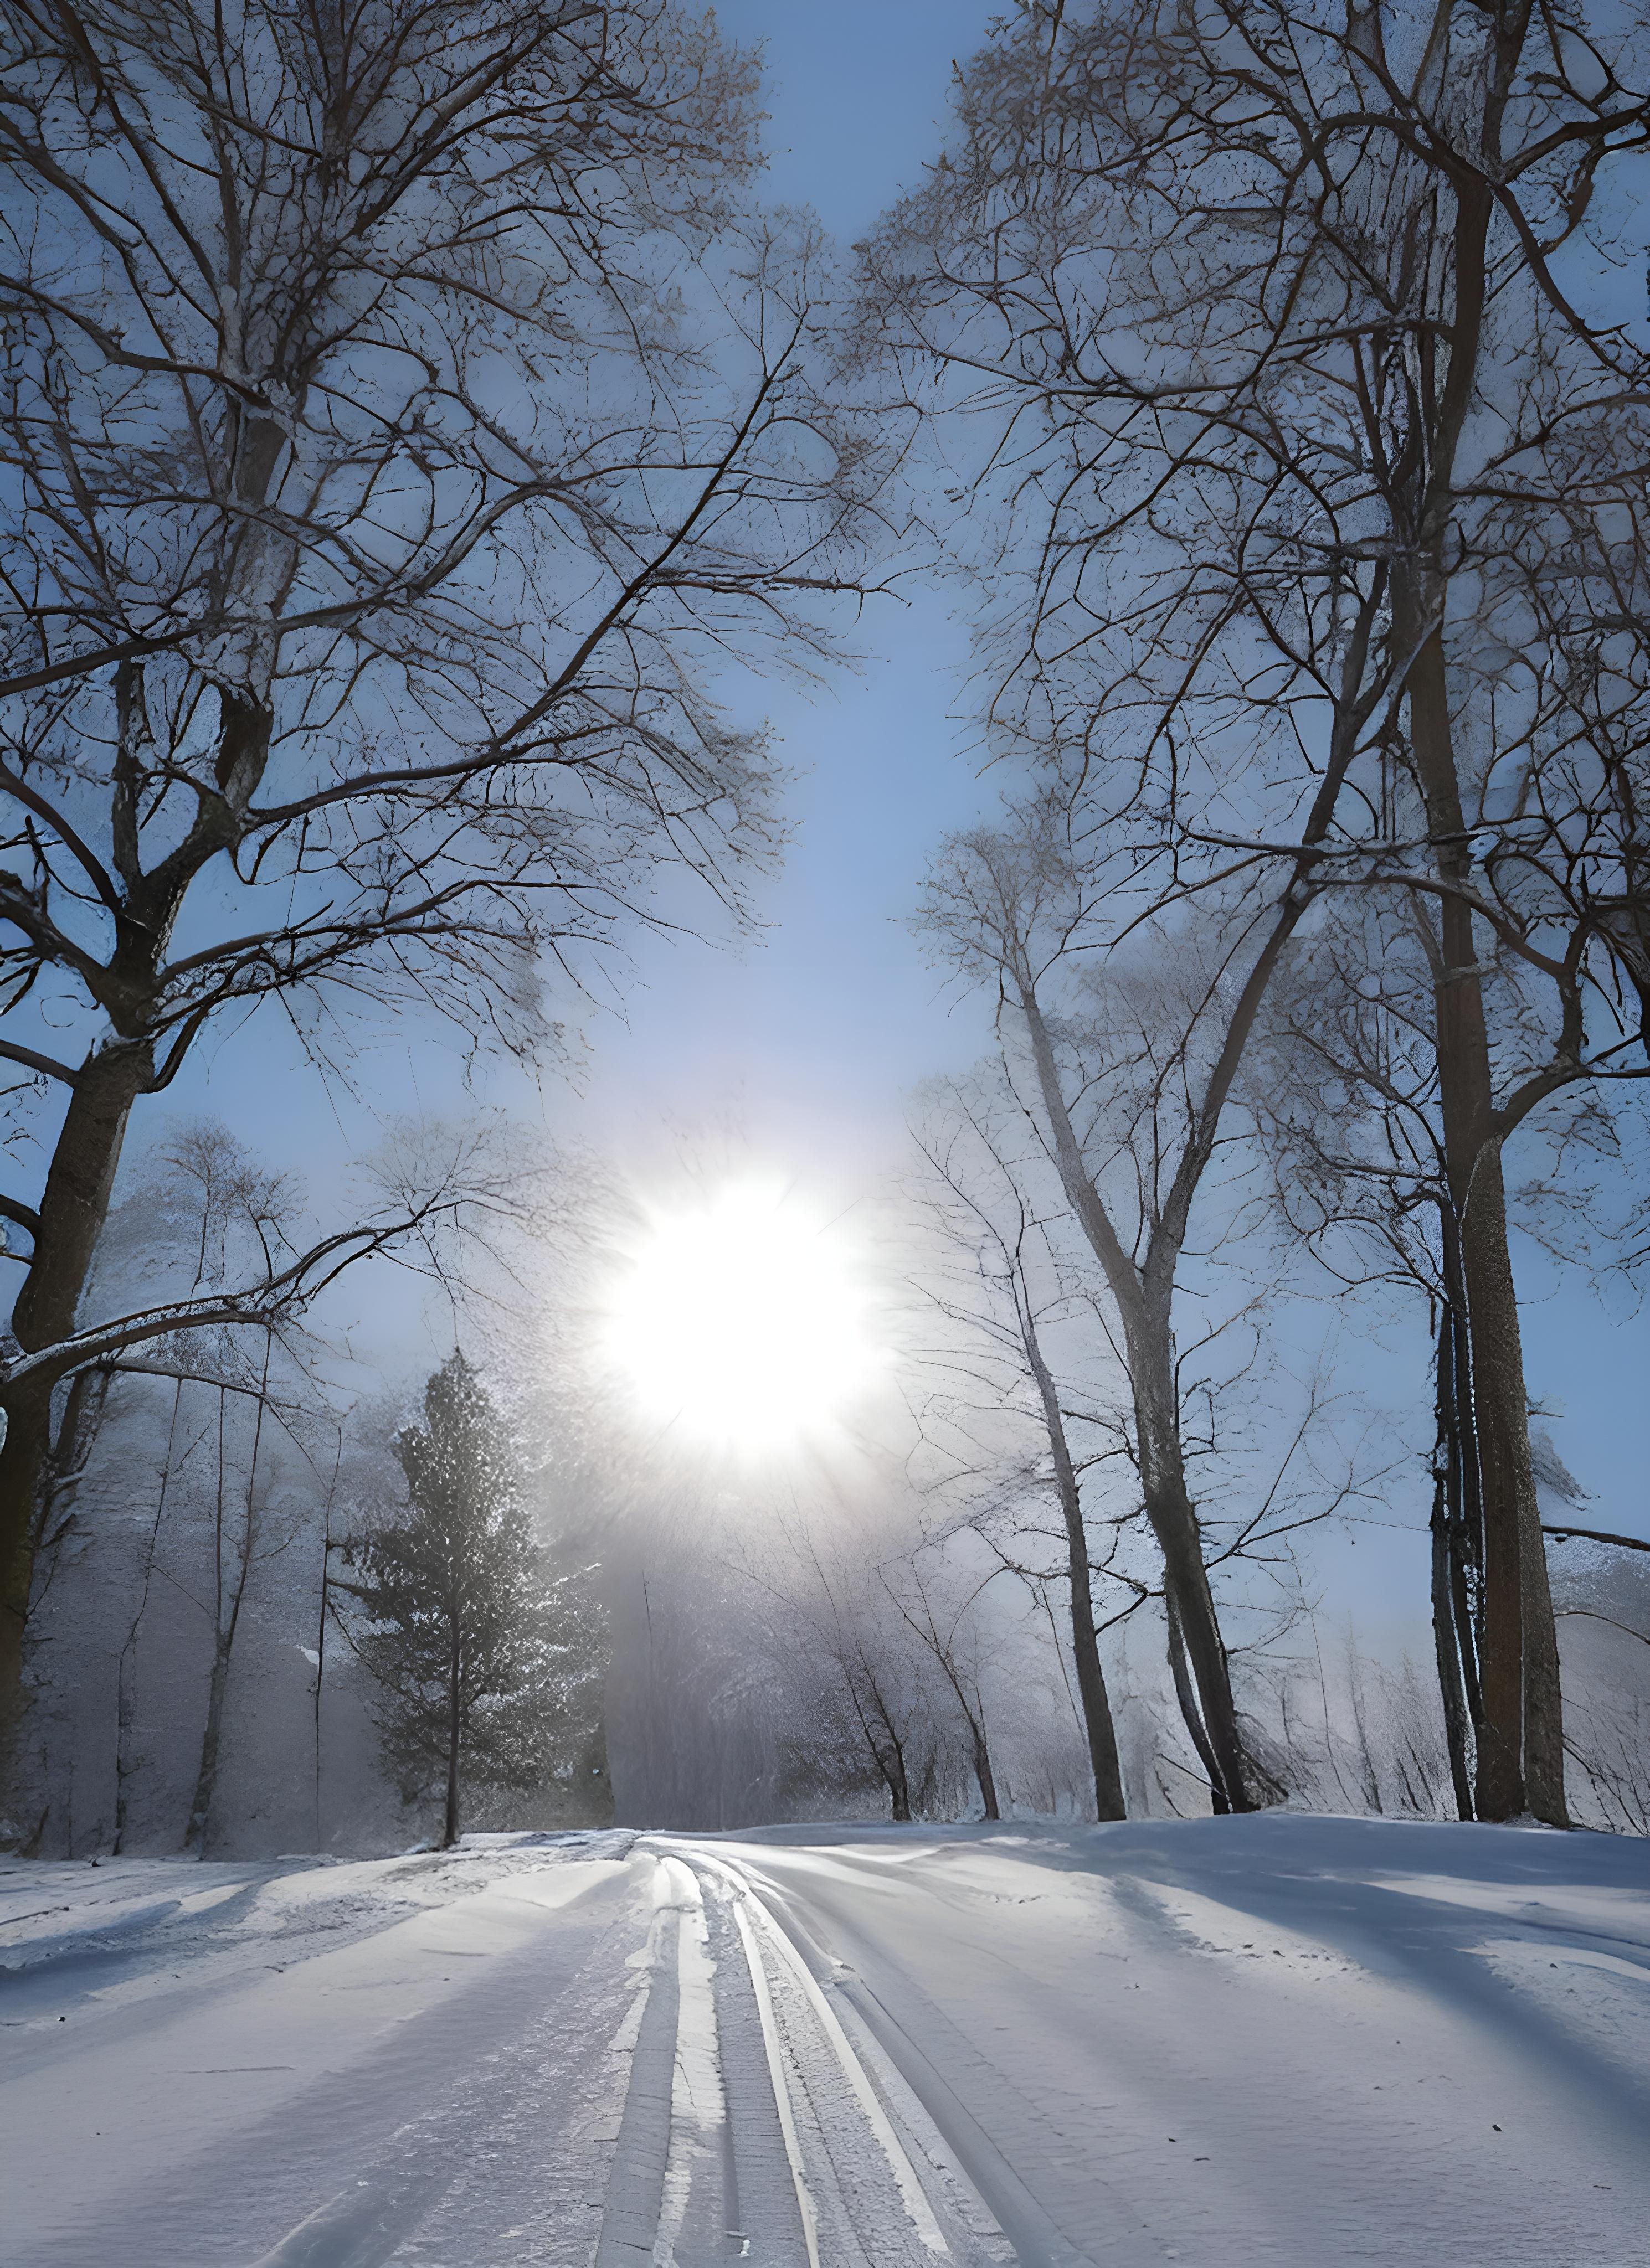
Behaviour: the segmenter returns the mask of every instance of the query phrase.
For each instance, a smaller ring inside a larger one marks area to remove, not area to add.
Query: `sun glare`
[[[842,1239],[775,1186],[743,1182],[729,1186],[696,1209],[659,1213],[652,1219],[612,1306],[608,1348],[646,1410],[699,1435],[750,1449],[781,1444],[827,1424],[876,1367],[864,1297]]]

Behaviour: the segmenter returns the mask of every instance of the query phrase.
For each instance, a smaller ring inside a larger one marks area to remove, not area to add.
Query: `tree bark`
[[[1444,1714],[1452,1784],[1458,1818],[1468,1822],[1476,1816],[1471,1780],[1477,1719],[1476,1650],[1468,1592],[1466,1561],[1469,1529],[1465,1514],[1465,1460],[1470,1450],[1470,1434],[1462,1428],[1456,1355],[1459,1322],[1455,1304],[1447,1298],[1440,1304],[1436,1341],[1437,1435],[1434,1456],[1434,1488],[1431,1525],[1431,1593],[1436,1662]]]
[[[1556,1629],[1528,1437],[1528,1402],[1517,1305],[1507,1239],[1500,1149],[1498,1141],[1488,1146],[1478,1162],[1463,1224],[1463,1247],[1469,1285],[1474,1410],[1484,1500],[1484,1727],[1480,1738],[1478,1810],[1483,1818],[1512,1816],[1523,1808],[1554,1826],[1569,1824],[1565,1790],[1562,1706]],[[1489,1694],[1493,1675],[1497,1705],[1492,1712]]]
[[[1450,1544],[1441,1476],[1437,1479],[1432,1522],[1431,1592],[1436,1664],[1443,1709],[1453,1793],[1458,1818],[1469,1822],[1475,1817],[1467,1715],[1453,1599]]]
[[[873,1744],[873,1750],[879,1768],[889,1789],[892,1817],[895,1822],[910,1822],[912,1817],[909,1783],[902,1743],[890,1734],[886,1756],[879,1744]]]
[[[1472,909],[1457,893],[1466,887],[1470,867],[1438,612],[1442,600],[1406,575],[1396,578],[1395,635],[1415,656],[1406,681],[1411,742],[1440,880],[1448,886],[1439,915],[1440,956],[1434,990],[1435,1041],[1446,1179],[1459,1240],[1474,1445],[1482,1494],[1482,1714],[1477,1747],[1475,1808],[1483,1820],[1505,1820],[1530,1810],[1553,1825],[1567,1825],[1556,1636],[1528,1442],[1527,1394],[1511,1258],[1491,1054]]]
[[[48,1170],[28,1270],[12,1312],[11,1332],[24,1351],[32,1353],[72,1334],[105,1219],[132,1105],[152,1080],[153,1054],[146,1044],[111,1042],[92,1053],[77,1075]],[[55,1389],[51,1382],[36,1380],[9,1400],[0,1454],[0,1754],[15,1736],[20,1718],[24,1646],[41,1521],[54,1475]]]
[[[332,1521],[343,1460],[343,1435],[341,1425],[337,1435],[334,1469],[324,1506],[321,1570],[317,1618],[316,1670],[313,1706],[313,1750],[315,1850],[322,1848],[322,1746],[324,1682],[327,1660],[327,1638],[330,1604],[330,1554],[333,1548]]]
[[[458,1615],[454,1612],[449,1650],[449,1712],[447,1764],[442,1848],[451,1849],[458,1840],[460,1815],[460,1764],[461,1741],[461,1660]]]
[[[1078,1477],[1071,1454],[1057,1388],[1028,1308],[1022,1314],[1022,1338],[1044,1414],[1066,1538],[1073,1658],[1094,1787],[1097,1820],[1101,1822],[1124,1819],[1126,1808],[1113,1718],[1098,1648],[1087,1538]]]
[[[1223,1786],[1217,1760],[1210,1745],[1187,1660],[1185,1645],[1174,1596],[1166,1591],[1165,1605],[1168,1635],[1168,1651],[1173,1682],[1187,1727],[1208,1778],[1212,1809],[1216,1815],[1229,1814],[1231,1808]]]
[[[8,1404],[4,1445],[0,1445],[0,1752],[10,1765],[20,1728],[23,1700],[24,1643],[32,1596],[39,1509],[49,1466],[52,1435],[51,1392],[38,1383]]]
[[[1457,1811],[1463,1821],[1477,1816],[1473,1781],[1484,1712],[1480,1680],[1484,1545],[1483,1494],[1471,1385],[1471,1352],[1459,1225],[1447,1190],[1440,1205],[1443,1287],[1436,1337],[1436,1444],[1433,1521],[1433,1587],[1435,1641]]]
[[[1050,1035],[1033,986],[1021,979],[1020,994],[1063,1188],[1112,1292],[1126,1344],[1144,1507],[1162,1555],[1170,1630],[1183,1647],[1190,1680],[1175,1680],[1190,1733],[1211,1774],[1217,1811],[1250,1811],[1265,1800],[1263,1777],[1245,1752],[1238,1727],[1226,1657],[1203,1556],[1200,1523],[1185,1483],[1169,1308],[1176,1252],[1161,1252],[1151,1296],[1138,1267],[1123,1249],[1099,1191],[1088,1174],[1064,1096]]]
[[[1214,1780],[1214,1811],[1252,1812],[1263,1807],[1257,1773],[1239,1732],[1230,1668],[1203,1553],[1203,1529],[1187,1486],[1174,1386],[1174,1349],[1165,1326],[1153,1346],[1139,1349],[1130,1365],[1135,1373],[1135,1418],[1142,1497],[1164,1564],[1164,1582],[1196,1690],[1196,1708]]]
[[[225,1391],[219,1388],[219,1444],[218,1526],[217,1538],[217,1592],[214,1617],[214,1653],[199,1768],[185,1847],[204,1859],[209,1846],[221,1752],[224,1715],[234,1645],[253,1560],[255,1535],[255,1491],[269,1382],[269,1347],[266,1341],[248,1476],[243,1523],[236,1550],[235,1576],[225,1615],[222,1593]]]
[[[137,1766],[131,1746],[136,1717],[136,1674],[137,1649],[152,1586],[156,1556],[164,1521],[182,1404],[183,1380],[175,1382],[171,1413],[163,1456],[156,1508],[144,1550],[142,1583],[117,1664],[114,1831],[111,1856],[122,1854],[129,1823],[129,1784]]]
[[[233,1627],[226,1634],[219,1634],[215,1641],[201,1755],[185,1843],[185,1851],[203,1859],[207,1856],[221,1749],[222,1728],[232,1650]]]
[[[197,875],[228,847],[267,765],[273,720],[268,703],[221,688],[215,774],[220,798],[199,810],[187,836],[146,873],[138,863],[136,814],[125,753],[117,757],[113,785],[112,839],[120,898],[111,954],[91,983],[113,1029],[89,1054],[76,1074],[47,1175],[28,1270],[14,1306],[11,1329],[24,1351],[36,1352],[73,1335],[107,1218],[133,1105],[169,1079],[190,1035],[188,1025],[173,1039],[172,1060],[158,1071],[157,1041],[165,1036],[160,969],[187,892]],[[57,1459],[53,1384],[31,1382],[7,1397],[0,1459],[0,1778],[5,1775],[21,1712],[24,1651],[40,1523]]]
[[[982,1800],[984,1819],[993,1822],[1000,1821],[1002,1815],[986,1738],[983,1724],[970,1712],[969,1723],[972,1742],[974,1766]]]
[[[1486,28],[1488,71],[1473,92],[1478,169],[1454,179],[1445,301],[1417,340],[1428,375],[1403,460],[1409,469],[1393,500],[1401,559],[1393,574],[1393,640],[1407,664],[1403,685],[1412,753],[1441,895],[1433,1019],[1446,1178],[1459,1238],[1473,1441],[1481,1493],[1481,1707],[1474,1803],[1481,1819],[1509,1819],[1528,1808],[1552,1824],[1567,1825],[1558,1651],[1528,1443],[1528,1403],[1506,1219],[1493,1072],[1472,910],[1461,895],[1471,871],[1444,649],[1448,540],[1455,516],[1457,453],[1476,394],[1491,285],[1487,253],[1506,104],[1530,13],[1526,6],[1492,13]]]

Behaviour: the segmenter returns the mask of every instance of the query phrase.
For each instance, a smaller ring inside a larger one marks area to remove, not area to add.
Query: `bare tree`
[[[779,1681],[791,1698],[792,1771],[817,1786],[869,1784],[885,1793],[894,1820],[902,1822],[931,1812],[954,1773],[954,1690],[937,1707],[935,1653],[890,1587],[884,1570],[899,1555],[879,1550],[872,1535],[832,1535],[828,1545],[793,1515],[775,1521],[778,1548],[744,1555],[741,1571],[752,1591],[775,1610],[766,1635]]]
[[[313,1697],[313,1791],[315,1848],[322,1847],[323,1726],[329,1628],[335,1612],[332,1583],[332,1554],[345,1540],[335,1535],[335,1521],[344,1450],[344,1429],[341,1421],[335,1426],[335,1448],[323,1502],[317,1594]]]
[[[225,1713],[236,1638],[254,1567],[260,1561],[280,1554],[294,1541],[291,1531],[272,1542],[264,1496],[267,1476],[262,1469],[266,1432],[273,1415],[271,1370],[276,1344],[274,1333],[265,1331],[257,1351],[255,1375],[233,1384],[223,1378],[217,1388],[217,1463],[212,1533],[212,1652],[199,1763],[184,1847],[204,1858],[210,1845],[222,1749]],[[278,1178],[244,1179],[239,1195],[245,1226],[262,1248],[267,1270],[283,1237],[289,1193]],[[238,1390],[248,1395],[251,1420],[244,1476],[232,1472],[226,1421],[231,1393]],[[227,1500],[232,1477],[240,1503],[232,1519]]]
[[[74,1447],[63,1434],[64,1381],[114,1350],[221,1318],[180,1308],[89,1327],[81,1309],[132,1109],[166,1086],[218,1018],[277,999],[317,1037],[320,1008],[418,1001],[462,1038],[531,1049],[549,1032],[539,993],[546,964],[578,974],[648,907],[654,876],[681,867],[737,905],[740,866],[773,844],[762,736],[734,728],[708,688],[728,653],[822,654],[821,606],[856,580],[855,544],[888,455],[825,401],[813,375],[824,313],[820,250],[804,232],[778,234],[740,201],[754,155],[754,64],[663,0],[188,1],[160,14],[122,0],[19,0],[0,35],[0,298],[8,327],[0,421],[8,508],[0,552],[0,779],[11,865],[0,878],[6,1039],[49,1161],[39,1193],[3,1203],[27,1244],[0,1385],[0,1682],[13,1705],[43,1492]],[[338,1245],[305,1259],[281,1297],[338,1258]]]
[[[238,1279],[232,1265],[226,1281],[214,1281],[215,1268],[170,1299],[165,1295],[152,1240],[140,1279],[151,1295],[141,1307],[113,1313],[36,1356],[15,1350],[0,1365],[15,1381],[68,1376],[69,1388],[42,1497],[25,1534],[30,1565],[32,1611],[40,1605],[60,1563],[60,1547],[77,1524],[72,1499],[90,1461],[107,1389],[118,1378],[150,1376],[169,1381],[177,1398],[191,1382],[272,1410],[276,1403],[244,1373],[245,1350],[291,1344],[298,1320],[353,1265],[378,1256],[450,1286],[464,1284],[472,1260],[496,1248],[500,1231],[519,1231],[534,1214],[532,1189],[542,1169],[528,1171],[497,1142],[496,1126],[479,1121],[459,1130],[426,1126],[399,1129],[363,1167],[362,1177],[378,1199],[357,1227],[322,1236],[306,1247],[254,1239],[256,1259]],[[175,1422],[169,1432],[150,1548],[158,1537],[177,1437]],[[119,1269],[101,1270],[91,1294],[119,1294],[124,1288]],[[233,1211],[237,1188],[219,1190],[220,1210]],[[130,1666],[146,1590],[124,1656]],[[208,1130],[207,1148],[224,1144],[221,1130]],[[74,1452],[71,1464],[61,1456],[66,1440]]]
[[[1287,1751],[1293,1783],[1311,1803],[1328,1808],[1436,1818],[1448,1809],[1450,1769],[1433,1694],[1406,1656],[1395,1667],[1362,1654],[1349,1620],[1338,1646],[1326,1647],[1315,1613],[1305,1618],[1312,1640],[1310,1653],[1276,1659],[1266,1666],[1278,1734]]]
[[[946,1242],[962,1256],[964,1282],[955,1285],[935,1268],[924,1269],[918,1279],[921,1292],[973,1345],[971,1352],[947,1346],[930,1359],[949,1375],[948,1404],[954,1404],[959,1371],[998,1409],[1028,1384],[1034,1400],[1061,1521],[1072,1654],[1099,1820],[1126,1816],[1115,1726],[1099,1649],[1093,1553],[1081,1484],[1092,1460],[1074,1453],[1069,1412],[1043,1341],[1050,1318],[1070,1306],[1063,1286],[1056,1283],[1052,1300],[1035,1282],[1038,1263],[1050,1272],[1046,1221],[1038,1217],[995,1129],[971,1100],[953,1091],[945,1096],[943,1111],[916,1131],[917,1145],[943,1196],[936,1222]],[[1007,1360],[1008,1378],[979,1350],[980,1341]],[[1128,1613],[1144,1594],[1145,1586],[1132,1585]],[[1026,1580],[1041,1583],[1042,1572],[1016,1567]],[[989,1188],[980,1187],[982,1170],[991,1177]]]
[[[1090,983],[1086,972],[1108,945],[1107,869],[1095,870],[1073,846],[1070,806],[1047,799],[1003,831],[977,833],[951,844],[931,884],[924,924],[955,964],[998,990],[1005,1069],[1048,1152],[1072,1212],[1103,1275],[1117,1323],[1117,1349],[1132,1398],[1132,1448],[1147,1517],[1162,1557],[1170,1659],[1183,1710],[1219,1810],[1248,1810],[1274,1796],[1268,1773],[1245,1753],[1196,1507],[1188,1487],[1173,1309],[1195,1201],[1214,1156],[1239,1066],[1284,940],[1274,920],[1257,961],[1246,954],[1249,924],[1212,959],[1181,938],[1184,978],[1137,976],[1131,988],[1119,968]]]
[[[862,1627],[845,1636],[832,1655],[846,1703],[846,1712],[887,1791],[892,1819],[897,1823],[910,1822],[922,1808],[932,1769],[932,1743],[920,1693],[898,1675],[873,1634]]]
[[[1461,1226],[1452,1197],[1429,1013],[1430,970],[1411,909],[1374,899],[1294,957],[1275,991],[1249,1086],[1255,1116],[1275,1154],[1277,1201],[1293,1229],[1344,1291],[1388,1283],[1427,1302],[1433,1326],[1434,1395],[1431,1581],[1435,1648],[1458,1815],[1475,1817],[1477,1753],[1484,1716],[1479,1663],[1485,1629],[1484,1497],[1472,1408],[1470,1325]],[[1541,1118],[1539,1153],[1510,1197],[1515,1219],[1573,1275],[1632,1274],[1639,1261],[1630,1228],[1639,1179],[1623,1149],[1630,1135],[1595,1085],[1578,1081],[1551,1098]]]
[[[915,1553],[903,1566],[881,1570],[883,1580],[902,1618],[939,1669],[967,1727],[971,1760],[985,1820],[999,1821],[1002,1814],[986,1727],[978,1629],[973,1612],[982,1593],[999,1570],[988,1568],[983,1578],[970,1582],[960,1596],[941,1595],[932,1568],[924,1565],[925,1555]]]
[[[260,1500],[269,1492],[270,1454],[309,1460],[307,1435],[324,1395],[315,1372],[316,1347],[288,1324],[254,1327],[178,1332],[161,1348],[110,1355],[77,1378],[97,1382],[97,1422],[83,1421],[84,1450],[71,1471],[55,1475],[41,1535],[37,1609],[44,1607],[67,1553],[94,1541],[99,1529],[129,1526],[134,1531],[129,1587],[120,1603],[122,1634],[114,1650],[114,1848],[126,1845],[136,1776],[146,1759],[137,1749],[140,1653],[157,1578],[180,1590],[210,1618],[217,1594],[219,1660],[211,1679],[208,1723],[220,1728],[238,1603],[259,1557],[247,1525],[238,1571],[226,1588],[225,1570],[236,1561],[234,1504],[247,1489]],[[288,1178],[265,1173],[221,1125],[202,1121],[177,1127],[115,1205],[99,1249],[94,1297],[118,1308],[136,1277],[152,1297],[170,1291],[203,1303],[242,1276],[268,1272],[288,1233],[298,1227],[298,1189]],[[191,1545],[203,1503],[211,1504],[217,1546],[193,1569]],[[151,1453],[156,1482],[151,1506],[139,1507]],[[83,1485],[91,1487],[103,1516],[90,1519],[81,1506]],[[203,1591],[195,1576],[217,1562]]]
[[[328,1398],[316,1366],[320,1347],[289,1325],[180,1332],[156,1352],[109,1359],[98,1372],[109,1384],[130,1382],[112,1435],[89,1447],[86,1459],[107,1485],[109,1468],[126,1454],[151,1380],[168,1387],[153,1513],[142,1524],[136,1590],[116,1661],[114,1846],[122,1848],[129,1828],[136,1753],[138,1653],[158,1571],[196,1601],[210,1628],[201,1743],[184,1847],[203,1854],[210,1843],[237,1636],[254,1572],[295,1541],[294,1521],[273,1515],[276,1493],[292,1496],[294,1460],[300,1503],[320,1477],[311,1440]],[[243,1278],[273,1273],[298,1226],[300,1192],[290,1176],[268,1173],[220,1124],[200,1121],[179,1128],[114,1211],[99,1249],[96,1290],[107,1301],[119,1293],[118,1279],[136,1269],[159,1288],[169,1272],[187,1278],[187,1295],[198,1300]],[[188,1541],[205,1503],[207,1543],[196,1569]],[[55,1551],[61,1523],[42,1546],[48,1557]]]
[[[825,1668],[836,1739],[858,1752],[885,1791],[894,1822],[907,1823],[927,1809],[939,1762],[929,1695],[907,1627],[891,1601],[876,1598],[874,1583],[870,1592],[843,1596],[840,1584],[806,1606],[814,1658]]]
[[[1650,131],[1648,29],[1639,12],[1433,5],[1035,4],[1011,19],[965,79],[959,144],[868,248],[869,307],[880,342],[944,375],[942,397],[977,437],[963,488],[1002,566],[987,641],[997,730],[1098,784],[1097,806],[1136,896],[1116,926],[1247,876],[1285,940],[1313,901],[1370,889],[1400,897],[1426,932],[1429,1026],[1466,1315],[1464,1393],[1484,1503],[1484,1725],[1475,1796],[1481,1815],[1565,1817],[1558,1658],[1530,1466],[1501,1154],[1525,1117],[1565,1085],[1642,1071],[1644,934],[1641,609],[1618,600],[1638,588],[1646,391],[1638,346],[1610,308],[1576,298],[1571,255],[1585,242],[1608,257],[1611,171]],[[1512,962],[1544,1012],[1536,1047],[1494,982]]]
[[[122,1853],[129,1825],[130,1785],[136,1767],[133,1742],[136,1717],[136,1672],[139,1645],[153,1587],[157,1553],[166,1520],[169,1492],[180,1465],[179,1447],[185,1388],[192,1374],[204,1373],[207,1360],[195,1359],[187,1336],[173,1337],[168,1349],[175,1366],[153,1515],[144,1536],[140,1562],[141,1574],[129,1624],[117,1659],[114,1856]],[[196,1185],[199,1204],[188,1294],[198,1297],[221,1253],[235,1168],[240,1164],[228,1138],[215,1129],[195,1129],[173,1147],[170,1163]],[[138,1194],[145,1210],[160,1208],[170,1194],[151,1183]],[[152,1226],[145,1237],[152,1252]]]

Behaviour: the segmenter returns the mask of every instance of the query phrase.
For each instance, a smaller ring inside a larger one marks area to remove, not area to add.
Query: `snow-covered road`
[[[1279,1816],[1084,1829],[792,1829],[721,1839],[612,1835],[476,1841],[456,1853],[349,1865],[16,1864],[0,1874],[0,2074],[6,2261],[18,2268],[637,2268],[748,2260],[767,2268],[1079,2268],[1079,2264],[1447,2264],[1455,2268],[1646,2268],[1650,2262],[1650,1845],[1606,1837]]]

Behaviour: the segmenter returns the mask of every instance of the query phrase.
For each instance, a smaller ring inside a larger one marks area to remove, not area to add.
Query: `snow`
[[[475,1837],[455,1852],[367,1862],[10,1864],[0,1872],[0,2046],[8,2257],[33,2268],[364,2268],[379,2262],[460,2268],[684,2267],[744,2257],[775,2268],[991,2268],[1182,2263],[1642,2268],[1650,2216],[1650,1845],[1622,1837],[1271,1814],[1255,1819],[1050,1828],[788,1827],[724,1837]]]

